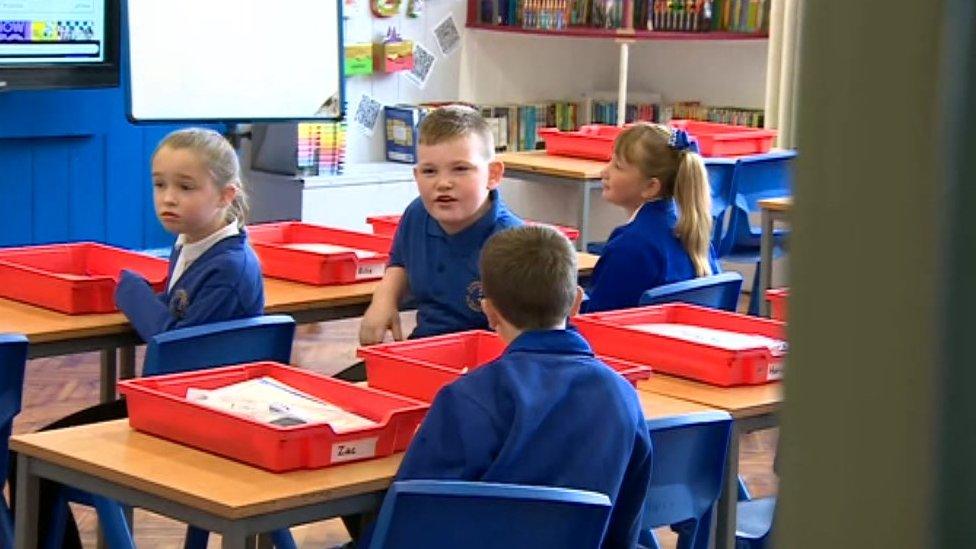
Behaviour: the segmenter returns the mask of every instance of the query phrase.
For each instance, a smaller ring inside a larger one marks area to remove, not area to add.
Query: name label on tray
[[[372,279],[382,277],[385,271],[386,263],[380,262],[365,263],[361,262],[357,268],[356,280]]]
[[[775,360],[768,363],[767,374],[767,380],[778,380],[782,379],[783,373],[783,360]]]
[[[337,463],[354,460],[375,457],[376,449],[377,437],[332,444],[331,463]]]

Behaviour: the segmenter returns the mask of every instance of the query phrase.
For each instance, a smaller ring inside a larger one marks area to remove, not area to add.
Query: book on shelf
[[[715,31],[752,34],[768,32],[769,14],[771,0],[633,0],[632,28],[672,32],[710,32]],[[477,22],[481,24],[518,27],[526,29],[559,31],[567,28],[624,29],[625,0],[477,0],[472,9],[477,11]]]

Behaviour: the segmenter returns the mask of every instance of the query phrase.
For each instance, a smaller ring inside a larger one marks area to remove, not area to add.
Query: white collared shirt
[[[183,233],[179,235],[175,245],[180,251],[168,285],[168,291],[172,289],[175,283],[192,263],[218,242],[226,238],[240,234],[236,219],[232,220],[229,224],[197,242],[185,244],[186,237]]]

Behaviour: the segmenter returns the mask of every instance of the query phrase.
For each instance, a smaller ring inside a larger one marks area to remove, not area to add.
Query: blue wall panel
[[[0,93],[0,246],[22,245],[84,240],[95,240],[130,248],[150,248],[172,244],[173,236],[165,232],[156,220],[151,196],[150,157],[160,139],[179,125],[133,125],[126,119],[124,94],[121,88],[107,89]]]
[[[0,139],[0,212],[0,246],[8,246],[32,242],[32,192],[33,186],[31,182],[32,167],[31,150],[29,143],[18,140],[10,140]]]

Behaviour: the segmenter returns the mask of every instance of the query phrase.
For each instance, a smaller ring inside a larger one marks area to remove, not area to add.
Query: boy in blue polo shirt
[[[361,324],[360,343],[366,345],[380,343],[389,330],[397,340],[403,339],[398,308],[401,301],[409,292],[415,300],[417,307],[417,327],[409,337],[416,338],[487,327],[487,321],[480,305],[481,289],[478,274],[478,256],[485,241],[495,232],[522,224],[521,220],[509,211],[500,198],[497,189],[502,179],[505,165],[494,158],[494,142],[489,126],[476,110],[461,106],[448,106],[430,112],[419,127],[418,160],[414,170],[420,196],[406,208],[395,235],[390,263]]]
[[[568,239],[547,227],[524,227],[501,232],[488,240],[481,257],[481,276],[484,294],[483,308],[492,328],[509,344],[502,356],[444,387],[438,394],[400,465],[397,479],[450,479],[565,487],[607,493],[614,505],[602,547],[635,547],[643,505],[651,473],[651,445],[641,407],[632,385],[595,357],[587,342],[575,331],[566,329],[566,318],[578,310],[583,292],[577,285],[576,254]]]

